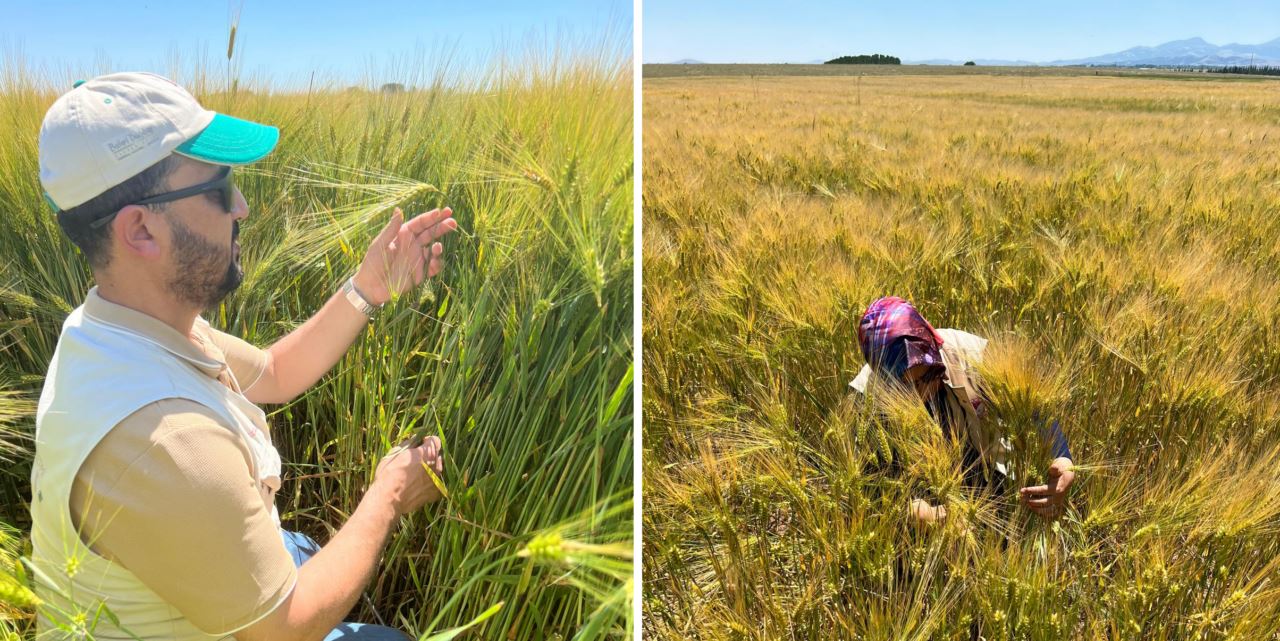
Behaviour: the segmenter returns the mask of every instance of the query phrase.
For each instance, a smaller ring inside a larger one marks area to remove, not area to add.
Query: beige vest
[[[980,454],[983,464],[1012,479],[1013,475],[1011,460],[1012,448],[1010,442],[1000,433],[994,420],[989,417],[979,415],[972,401],[979,398],[978,375],[973,366],[980,362],[988,340],[956,329],[938,329],[937,333],[944,339],[940,351],[946,371],[943,382],[949,393],[945,395],[950,416],[963,418],[960,423],[970,441]],[[868,365],[864,365],[856,378],[848,384],[855,391],[865,394],[869,384],[873,385],[880,375]]]
[[[147,404],[167,398],[189,399],[212,409],[240,434],[251,454],[252,470],[268,498],[279,488],[280,459],[270,440],[263,412],[257,406],[151,338],[91,316],[82,305],[67,318],[48,372],[37,410],[35,459],[32,474],[32,540],[37,594],[51,605],[70,613],[87,611],[90,622],[101,603],[109,608],[124,629],[142,639],[211,640],[125,568],[94,553],[82,541],[72,524],[69,501],[74,478],[92,449],[119,422]],[[103,615],[91,634],[101,640],[133,639]],[[38,618],[38,638],[65,638],[41,612]],[[272,515],[279,524],[278,514],[272,505]]]

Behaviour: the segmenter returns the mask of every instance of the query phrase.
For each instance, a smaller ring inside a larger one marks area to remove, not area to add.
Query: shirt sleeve
[[[252,472],[249,453],[238,436],[212,410],[188,400],[170,399],[148,405],[120,423],[98,444],[77,473],[71,499],[72,514],[86,543],[97,553],[120,564],[196,626],[210,635],[226,635],[262,619],[287,598],[296,583],[297,572]]]
[[[944,334],[944,340],[952,341],[956,347],[962,350],[969,361],[974,364],[980,363],[985,349],[988,343],[987,339],[959,330],[947,329],[939,331]],[[1044,423],[1039,433],[1048,446],[1053,458],[1071,458],[1071,454],[1067,440],[1057,419]]]
[[[210,341],[223,352],[226,364],[240,385],[242,392],[250,389],[261,377],[267,366],[268,356],[267,352],[233,335],[208,327],[207,331]]]
[[[960,330],[947,328],[936,331],[942,336],[945,343],[949,343],[956,349],[960,351],[971,364],[981,363],[988,340],[982,337]]]
[[[1060,422],[1055,419],[1051,423],[1044,426],[1041,431],[1041,435],[1048,445],[1054,459],[1059,458],[1072,458],[1067,440],[1060,426]]]

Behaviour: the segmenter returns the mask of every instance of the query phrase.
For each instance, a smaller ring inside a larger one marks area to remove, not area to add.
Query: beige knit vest
[[[270,479],[278,486],[280,459],[265,430],[265,416],[253,403],[146,336],[92,317],[80,306],[66,320],[47,375],[37,411],[35,459],[32,474],[33,562],[37,594],[46,602],[38,616],[39,638],[70,638],[54,628],[49,619],[49,605],[68,613],[52,615],[60,621],[84,611],[91,622],[102,603],[120,623],[117,627],[108,616],[101,616],[91,634],[100,641],[132,638],[206,641],[214,637],[202,632],[123,567],[94,553],[84,544],[72,524],[69,500],[75,475],[93,448],[116,424],[147,404],[167,398],[185,398],[210,408],[239,433],[251,454],[252,470],[261,485]]]

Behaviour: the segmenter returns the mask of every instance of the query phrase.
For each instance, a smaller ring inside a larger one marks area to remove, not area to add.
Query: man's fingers
[[[1027,509],[1041,516],[1048,516],[1056,508],[1052,505],[1047,505],[1043,503],[1043,499],[1030,500],[1024,499],[1022,502]]]
[[[447,218],[417,233],[416,238],[420,244],[425,245],[457,229],[457,223],[455,219],[451,218]]]
[[[427,262],[426,277],[429,278],[436,276],[440,271],[442,267],[442,263],[440,257],[443,251],[443,246],[439,243],[434,243],[428,248],[424,248],[424,255]]]
[[[413,273],[413,281],[415,286],[422,283],[426,276],[425,270],[426,268],[424,263],[420,260],[415,262]]]
[[[418,215],[405,224],[410,227],[415,235],[419,234],[432,227],[451,217],[452,213],[451,209],[446,207],[429,211]]]
[[[420,286],[426,275],[426,269],[429,249],[424,247],[417,252],[412,260],[413,283]]]
[[[438,477],[442,472],[443,466],[442,445],[439,438],[435,436],[431,436],[423,439],[424,457],[424,464],[428,465],[432,471],[434,471]]]
[[[1040,485],[1038,486],[1033,486],[1021,488],[1020,492],[1024,495],[1033,494],[1044,494],[1050,492],[1048,485]]]
[[[392,240],[396,238],[403,225],[403,214],[399,207],[393,211],[392,217],[375,238],[374,242],[375,246],[382,247],[388,246]]]
[[[407,226],[402,226],[396,236],[388,256],[389,261],[387,275],[390,290],[394,293],[403,293],[410,284],[415,263],[420,261],[420,254],[416,251],[417,247],[414,241],[414,236]]]
[[[392,296],[401,294],[439,272],[441,267],[435,263],[435,258],[442,253],[443,247],[438,243],[432,243],[435,239],[457,229],[457,222],[451,218],[452,210],[448,208],[433,210],[405,222],[403,212],[400,208],[395,208],[390,222],[381,230],[371,247],[371,251],[380,250],[382,265],[381,279]]]
[[[448,210],[433,210],[419,216],[405,224],[416,234],[420,234],[428,232],[432,229],[443,229],[448,225],[450,229],[457,225],[457,221],[453,219],[453,212]]]
[[[415,236],[406,224],[398,230],[395,241],[397,250],[406,250],[410,248],[414,245]]]
[[[411,226],[415,234],[420,233],[427,228],[451,216],[452,210],[446,207],[431,210],[420,214],[410,219],[407,224]]]

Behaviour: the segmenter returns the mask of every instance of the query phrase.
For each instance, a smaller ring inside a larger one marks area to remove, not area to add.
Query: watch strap
[[[341,291],[348,302],[359,311],[371,319],[375,317],[381,306],[371,304],[359,291],[355,286],[354,281],[354,277],[349,277],[342,286]]]

